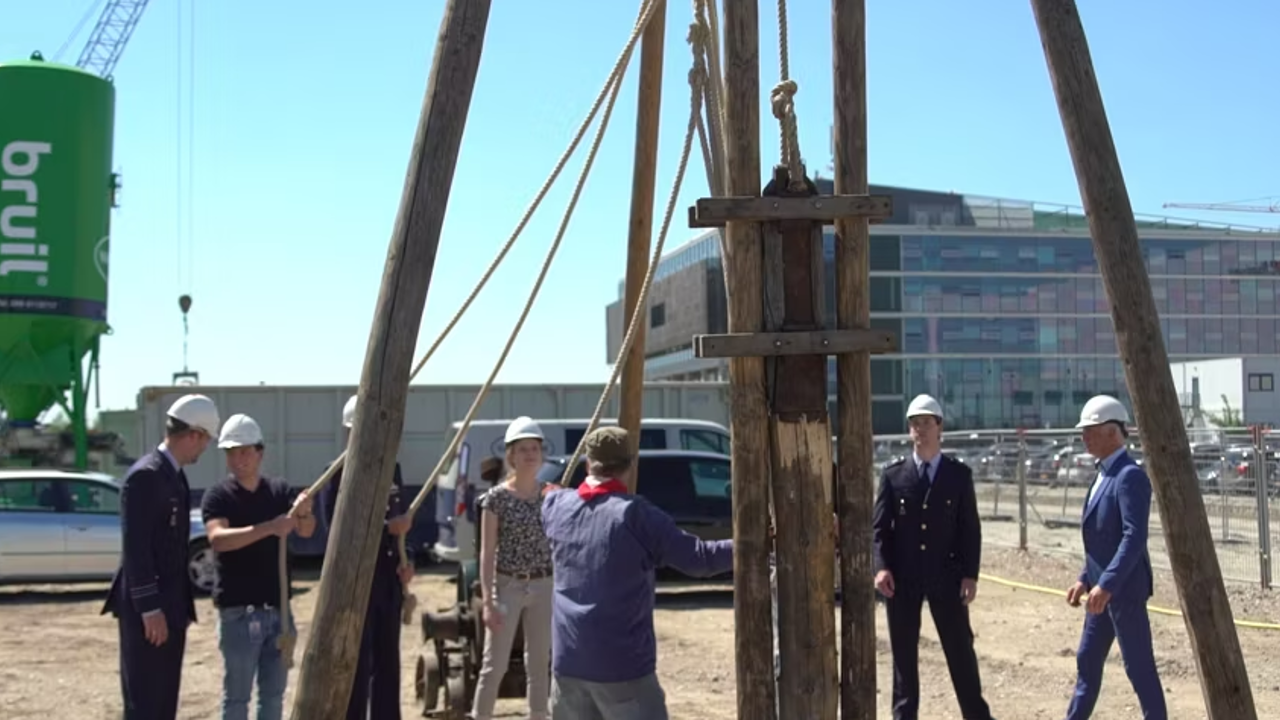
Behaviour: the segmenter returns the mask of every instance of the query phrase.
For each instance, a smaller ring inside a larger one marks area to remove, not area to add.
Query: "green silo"
[[[28,61],[0,63],[0,370],[0,401],[12,426],[30,424],[53,403],[62,403],[82,431],[87,383],[83,377],[83,359],[88,352],[96,357],[99,336],[107,330],[107,285],[109,226],[115,183],[111,167],[115,92],[111,82],[77,68],[43,61],[38,54]]]

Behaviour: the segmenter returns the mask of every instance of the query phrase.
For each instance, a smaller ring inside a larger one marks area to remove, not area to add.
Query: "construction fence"
[[[1087,494],[1096,476],[1095,459],[1085,452],[1078,430],[1025,430],[944,434],[943,452],[968,464],[973,469],[986,544],[1065,553],[1083,557],[1080,527]],[[1280,540],[1270,518],[1280,512],[1280,432],[1239,430],[1193,432],[1190,446],[1222,573],[1228,582],[1255,583],[1269,590],[1279,567],[1270,550]],[[1162,519],[1153,495],[1148,546],[1154,566],[1171,570],[1163,534]],[[912,452],[908,436],[876,437],[876,452],[878,468]],[[1136,432],[1130,436],[1129,454],[1141,464],[1144,455]]]

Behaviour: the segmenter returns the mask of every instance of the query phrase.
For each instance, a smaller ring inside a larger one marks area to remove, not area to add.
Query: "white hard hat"
[[[941,420],[943,416],[942,408],[936,399],[926,394],[922,394],[915,397],[911,402],[907,410],[906,417],[909,419],[916,416],[929,415],[933,416]]]
[[[357,401],[357,395],[352,395],[344,406],[342,413],[342,423],[344,427],[351,428],[354,424]]]
[[[206,396],[198,394],[188,394],[180,398],[171,405],[167,413],[169,417],[182,422],[195,429],[202,430],[212,437],[218,435],[219,431],[220,419],[215,405],[211,399]]]
[[[255,446],[263,444],[263,435],[257,422],[249,416],[244,414],[235,414],[228,419],[222,428],[218,445],[219,449],[226,449],[247,446]]]
[[[545,438],[539,425],[531,418],[527,416],[521,416],[514,420],[508,427],[505,434],[504,444],[509,445],[517,441],[524,439],[533,439],[544,440]]]
[[[1080,419],[1075,428],[1084,428],[1114,422],[1127,425],[1129,421],[1128,413],[1123,404],[1113,397],[1106,395],[1097,395],[1088,400],[1081,410]]]

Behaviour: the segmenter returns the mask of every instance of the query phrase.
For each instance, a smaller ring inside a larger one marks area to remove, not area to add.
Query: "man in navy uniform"
[[[400,566],[397,537],[407,534],[413,522],[406,514],[401,467],[397,461],[387,508],[385,525],[380,545],[364,623],[364,630],[355,677],[347,712],[347,720],[364,720],[370,718],[400,720],[400,632],[403,597],[414,573],[411,554],[409,565]],[[340,470],[328,485],[323,505],[326,523],[332,528],[342,475]],[[352,396],[344,406],[342,419],[347,441],[355,419],[357,396]]]
[[[102,613],[111,612],[118,620],[120,643],[120,668],[125,720],[171,720],[176,717],[188,623],[196,621],[193,589],[188,572],[188,548],[190,529],[190,491],[183,467],[195,463],[219,430],[219,417],[215,404],[206,396],[195,394],[181,397],[168,409],[164,441],[130,468],[121,484],[120,503],[122,546],[121,561]]]
[[[912,457],[888,465],[882,474],[873,511],[875,586],[885,598],[893,665],[893,720],[918,720],[919,702],[918,647],[922,605],[926,598],[939,636],[961,712],[965,720],[991,720],[990,709],[983,697],[967,606],[975,598],[980,565],[981,531],[972,473],[967,466],[940,453],[943,414],[940,404],[929,395],[918,395],[909,405],[907,416],[914,448]]]
[[[1166,702],[1157,670],[1146,603],[1153,593],[1153,574],[1148,551],[1148,525],[1152,492],[1150,480],[1142,467],[1134,462],[1125,449],[1129,416],[1123,405],[1113,397],[1102,395],[1091,398],[1082,409],[1079,423],[1086,451],[1096,459],[1098,470],[1087,495],[1083,511],[1082,530],[1086,561],[1076,583],[1066,592],[1067,602],[1075,608],[1085,601],[1087,612],[1077,656],[1078,680],[1067,714],[1067,720],[1087,720],[1093,711],[1102,681],[1103,669],[1114,640],[1118,640],[1126,671],[1146,720],[1168,720]]]

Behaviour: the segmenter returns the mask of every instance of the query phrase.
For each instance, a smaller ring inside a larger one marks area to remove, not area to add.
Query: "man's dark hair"
[[[195,429],[187,423],[171,416],[166,417],[166,437],[176,437]]]
[[[598,461],[588,461],[588,469],[590,474],[598,476],[611,476],[620,474],[627,471],[631,468],[631,462],[606,464]]]

